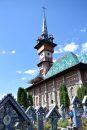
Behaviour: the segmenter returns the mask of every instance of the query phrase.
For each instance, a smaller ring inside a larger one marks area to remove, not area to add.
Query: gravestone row
[[[9,94],[3,98],[0,102],[0,130],[34,130],[34,126],[36,121],[37,121],[37,129],[40,130],[44,130],[44,122],[50,119],[51,125],[51,130],[57,130],[57,123],[60,118],[63,119],[67,118],[65,116],[65,112],[63,104],[61,107],[61,115],[58,111],[58,110],[57,106],[55,106],[47,113],[43,107],[39,107],[36,111],[33,107],[30,107],[25,111],[16,101],[11,94]],[[81,103],[77,97],[73,97],[71,104],[72,104],[73,118],[74,128],[78,129],[81,128],[82,128],[82,124],[81,115],[80,109]],[[84,113],[86,117],[87,115],[87,96],[85,96],[82,102],[84,106]]]

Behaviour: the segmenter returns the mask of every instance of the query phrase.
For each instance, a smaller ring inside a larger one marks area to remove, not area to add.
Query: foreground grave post
[[[29,128],[31,124],[30,120],[23,109],[21,107],[16,101],[12,95],[11,94],[7,94],[4,98],[3,97],[1,101],[0,99],[0,130],[15,130],[13,129],[17,130],[15,129],[26,130],[30,130],[27,128]]]
[[[61,105],[61,109],[60,107],[61,111],[61,118],[64,119],[65,119],[65,109],[64,105]]]
[[[87,96],[84,96],[82,103],[83,105],[85,117],[87,118]]]
[[[51,130],[57,130],[57,122],[58,120],[61,116],[58,111],[57,107],[56,106],[54,107],[47,113],[46,118],[47,119],[51,119]]]
[[[43,107],[39,107],[37,111],[37,122],[38,130],[44,130],[44,122],[43,124],[44,120],[43,122],[44,116],[44,111]]]
[[[71,102],[72,106],[73,114],[73,120],[74,126],[74,130],[80,130],[81,129],[82,130],[82,122],[81,118],[80,107],[81,103],[77,96],[74,96]]]
[[[26,113],[29,118],[31,122],[31,126],[30,126],[32,130],[33,130],[33,126],[36,119],[36,113],[34,112],[36,112],[34,108],[31,106],[27,108]]]

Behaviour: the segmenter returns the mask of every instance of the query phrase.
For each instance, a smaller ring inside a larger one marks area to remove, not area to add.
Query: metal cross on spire
[[[45,7],[41,7],[43,8],[44,17],[43,15],[43,23],[42,30],[42,34],[44,37],[45,38],[46,37],[47,39],[48,35],[47,27],[46,20],[45,12],[46,8]]]
[[[45,11],[46,9],[43,5],[42,9],[43,8],[44,15],[45,15]]]

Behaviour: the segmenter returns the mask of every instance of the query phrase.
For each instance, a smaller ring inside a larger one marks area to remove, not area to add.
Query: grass
[[[71,123],[70,119],[66,119],[64,120],[62,119],[58,121],[57,126],[58,124],[58,129],[56,130],[60,130],[62,128],[60,127],[66,128],[66,127],[71,125],[72,121]],[[83,129],[81,130],[87,130],[87,118],[82,118],[82,127]],[[48,122],[44,122],[44,130],[50,130],[51,126],[51,124],[49,120]],[[35,125],[34,130],[37,130],[37,123],[35,123]]]

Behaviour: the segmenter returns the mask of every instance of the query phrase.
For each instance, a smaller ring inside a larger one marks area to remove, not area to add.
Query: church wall
[[[59,89],[61,84],[65,83],[66,86],[68,90],[68,93],[71,101],[72,97],[76,95],[76,92],[78,88],[82,83],[81,74],[80,76],[80,71],[78,70],[74,70],[61,76],[53,77],[55,78],[48,80],[50,81],[46,81],[46,82],[36,86],[36,87],[32,89],[33,93],[34,102],[34,106],[37,108],[40,105],[44,107],[50,108],[55,105],[58,104],[56,105],[60,106],[59,93]]]
[[[81,71],[82,80],[84,85],[87,87],[87,70],[82,70],[84,71]]]
[[[50,108],[55,105],[55,87],[54,82],[55,81],[51,80],[49,81],[48,81],[46,85],[47,89],[48,99],[47,99],[49,104],[49,108]]]

